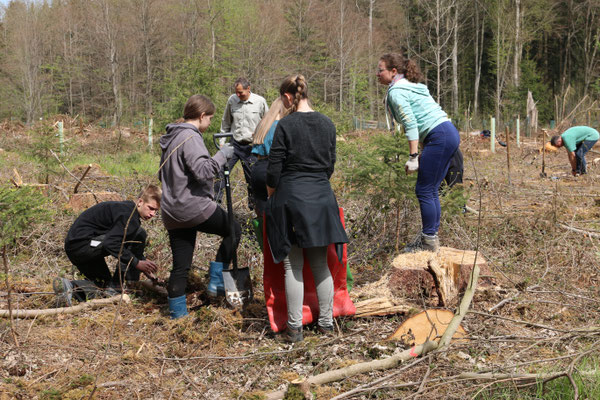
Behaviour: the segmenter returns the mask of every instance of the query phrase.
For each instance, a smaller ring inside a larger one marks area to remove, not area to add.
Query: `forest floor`
[[[545,155],[545,177],[540,176],[542,160],[541,141],[523,137],[520,148],[511,139],[509,174],[506,148],[497,144],[495,153],[489,152],[489,140],[463,131],[461,147],[465,163],[464,193],[468,198],[467,206],[476,212],[444,214],[440,235],[443,246],[479,251],[487,261],[487,285],[479,287],[463,323],[467,339],[413,363],[390,370],[369,372],[312,389],[316,399],[347,398],[499,399],[504,398],[536,399],[600,398],[600,167],[591,163],[600,153],[588,153],[588,175],[572,178],[565,150]],[[386,340],[408,316],[402,314],[363,318],[345,317],[336,319],[336,335],[326,338],[307,329],[304,342],[293,345],[280,343],[270,328],[263,295],[262,256],[250,230],[252,215],[245,202],[245,186],[239,167],[233,173],[234,209],[245,230],[238,253],[240,264],[251,267],[256,297],[242,314],[222,304],[210,304],[205,294],[206,271],[219,243],[215,237],[199,234],[188,293],[189,317],[170,321],[165,298],[142,290],[130,290],[131,303],[113,304],[72,314],[13,319],[0,318],[0,399],[127,399],[262,399],[295,379],[397,354],[405,348],[400,342]],[[51,221],[32,225],[8,251],[9,277],[13,309],[43,309],[55,307],[51,283],[54,276],[73,276],[73,269],[63,251],[63,241],[69,227],[78,214],[65,206],[76,182],[50,155],[44,161],[31,155],[37,142],[33,132],[20,125],[7,122],[0,124],[0,182],[5,185],[17,169],[24,182],[36,182],[44,170],[50,171],[49,207],[53,213]],[[130,200],[148,182],[155,182],[159,156],[157,149],[145,156],[146,138],[143,132],[130,131],[121,138],[109,130],[67,124],[67,144],[63,164],[79,177],[82,166],[92,162],[100,165],[79,190],[113,191]],[[351,196],[337,171],[332,180],[340,206],[346,210],[346,226],[349,233],[348,260],[356,282],[351,294],[354,301],[377,296],[364,288],[389,273],[397,242],[404,243],[417,231],[420,217],[414,201],[398,216],[398,229],[385,229],[386,218],[370,209],[368,197]],[[146,256],[160,264],[159,277],[167,279],[172,264],[168,238],[159,218],[144,223],[150,238]],[[373,132],[355,132],[346,136],[346,141],[368,141]],[[0,309],[7,309],[7,289],[3,273],[0,286]],[[517,374],[536,374],[539,379],[519,379]],[[497,375],[469,377],[467,373],[493,373]],[[343,394],[362,385],[361,391]],[[413,305],[422,310],[426,302]],[[544,381],[551,374],[562,376]]]

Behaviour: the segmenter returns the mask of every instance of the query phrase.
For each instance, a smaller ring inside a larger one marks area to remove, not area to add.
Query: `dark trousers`
[[[230,222],[227,214],[222,208],[218,207],[208,220],[194,227],[168,230],[173,259],[173,266],[167,287],[169,297],[174,298],[184,295],[187,284],[187,279],[192,263],[197,231],[221,236],[223,239],[216,255],[216,261],[228,265],[231,261],[238,246],[241,234],[241,229],[239,223],[235,220],[235,231],[232,235],[230,231]]]
[[[463,184],[463,178],[464,164],[462,152],[458,149],[457,149],[450,160],[450,163],[446,174],[444,180],[449,188],[451,188],[456,184]]]
[[[262,159],[258,159],[252,168],[251,184],[252,184],[254,199],[255,210],[259,216],[264,214],[266,204],[268,197],[266,186],[266,179],[268,163],[267,157]]]
[[[251,153],[252,149],[251,144],[242,144],[234,140],[232,142],[234,153],[231,159],[228,160],[228,167],[231,172],[239,159],[242,165],[245,179],[247,184],[248,200],[248,204],[252,209],[253,205],[253,199],[251,179],[251,170],[252,166],[256,161],[256,156]],[[219,178],[215,180],[214,188],[215,200],[220,204],[224,193],[225,183],[224,173],[222,169],[219,174]]]
[[[437,234],[439,228],[441,215],[441,208],[439,198],[439,187],[441,183],[446,175],[451,158],[458,148],[460,141],[459,133],[451,122],[447,121],[435,127],[428,135],[425,139],[422,153],[420,159],[417,181],[415,189],[417,199],[419,200],[422,222],[422,232],[427,235],[433,235]]]
[[[73,243],[65,244],[65,250],[68,258],[88,280],[78,280],[72,281],[74,288],[74,296],[81,301],[95,297],[96,288],[104,288],[108,287],[119,288],[124,280],[138,281],[140,277],[140,271],[136,268],[126,264],[118,262],[114,273],[112,275],[104,258],[110,254],[100,245],[96,247],[92,247],[89,240],[84,240]],[[136,233],[133,238],[126,243],[125,247],[131,251],[135,257],[141,260],[145,259],[143,254],[146,242],[147,235],[144,229],[140,228]],[[101,241],[102,237],[96,238]]]
[[[586,140],[578,144],[575,151],[576,161],[576,172],[579,174],[587,174],[587,166],[586,162],[585,155],[594,145],[598,141],[594,140]]]

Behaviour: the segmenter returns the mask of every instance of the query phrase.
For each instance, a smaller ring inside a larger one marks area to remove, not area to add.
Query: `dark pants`
[[[259,216],[264,214],[266,204],[268,196],[266,185],[266,178],[268,163],[268,158],[258,159],[252,168],[251,184],[253,189],[254,200],[255,210]]]
[[[88,280],[78,280],[72,281],[74,288],[74,294],[77,299],[81,301],[95,297],[98,288],[121,288],[121,283],[127,280],[134,281],[138,281],[140,277],[140,271],[136,268],[118,261],[114,274],[111,273],[105,259],[109,254],[102,246],[92,247],[89,240],[84,240],[73,243],[65,244],[65,250],[67,255],[70,260]],[[145,259],[143,254],[146,242],[147,235],[144,229],[140,228],[129,242],[124,246],[131,251],[135,257],[141,260]],[[101,241],[103,237],[99,237],[98,240]]]
[[[458,149],[457,149],[450,160],[450,163],[446,174],[444,180],[449,188],[451,188],[456,184],[463,184],[463,177],[464,165],[462,152]]]
[[[252,166],[256,161],[256,156],[251,153],[252,149],[251,144],[242,144],[234,140],[232,142],[234,150],[232,158],[228,160],[228,167],[231,172],[239,159],[242,165],[245,179],[247,184],[248,198],[248,204],[251,209],[253,206],[253,199],[251,179],[251,170]],[[224,194],[225,182],[224,173],[222,169],[219,174],[219,179],[216,179],[214,186],[215,200],[220,203]]]
[[[241,234],[241,229],[239,223],[235,220],[235,231],[232,235],[230,231],[230,222],[227,214],[222,208],[218,207],[208,220],[194,227],[168,230],[173,259],[173,266],[167,287],[169,297],[174,298],[184,295],[187,284],[187,279],[192,262],[196,239],[196,232],[198,231],[210,234],[216,234],[224,238],[217,252],[216,261],[228,265],[231,261],[238,246]]]
[[[587,174],[587,166],[586,162],[585,155],[594,145],[598,141],[594,140],[586,140],[578,144],[575,151],[576,161],[576,172],[579,174]]]
[[[441,208],[439,198],[439,186],[446,175],[451,158],[459,146],[460,140],[459,133],[451,122],[447,121],[437,126],[428,134],[423,143],[423,150],[420,159],[417,181],[415,190],[420,206],[422,222],[422,232],[427,235],[433,235],[437,234],[439,228],[441,215]]]

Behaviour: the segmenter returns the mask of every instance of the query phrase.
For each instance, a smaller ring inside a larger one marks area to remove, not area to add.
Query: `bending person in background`
[[[334,285],[327,261],[327,246],[332,243],[347,243],[348,239],[340,220],[338,204],[329,182],[336,159],[336,128],[329,118],[311,108],[308,101],[308,85],[303,75],[295,75],[285,79],[279,88],[283,106],[290,109],[290,114],[280,120],[276,128],[270,152],[266,178],[269,197],[266,208],[266,222],[267,234],[275,263],[283,261],[285,273],[285,287],[288,315],[287,327],[282,338],[289,342],[302,341],[302,311],[304,291],[303,271],[304,255],[308,258],[314,278],[319,305],[317,328],[322,333],[333,332],[333,305]]]
[[[585,155],[595,144],[598,140],[600,136],[598,131],[593,128],[585,126],[577,126],[567,129],[561,136],[552,136],[550,143],[557,148],[565,147],[572,170],[572,175],[575,176],[587,173],[587,165]]]
[[[235,232],[231,232],[227,213],[214,201],[213,180],[228,159],[232,157],[234,151],[232,145],[224,144],[212,158],[205,146],[202,135],[208,127],[215,112],[215,106],[209,98],[201,95],[192,95],[185,104],[183,122],[166,125],[166,134],[160,138],[162,153],[159,175],[163,190],[163,207],[162,216],[165,227],[168,231],[173,258],[173,266],[167,286],[170,315],[173,319],[187,315],[187,309],[185,293],[189,271],[192,263],[197,231],[218,235],[223,237],[214,262],[210,262],[209,269],[210,279],[207,290],[210,297],[224,295],[222,269],[230,263],[237,248],[240,237],[240,225],[235,222]]]
[[[65,251],[69,259],[88,280],[77,280],[71,281],[65,278],[56,278],[52,284],[59,304],[70,306],[73,295],[79,302],[97,297],[104,291],[106,295],[113,295],[120,291],[125,281],[138,281],[142,272],[150,278],[154,279],[158,268],[154,262],[145,259],[144,254],[147,235],[141,224],[141,220],[149,220],[155,216],[161,204],[161,189],[154,185],[149,185],[142,192],[136,201],[108,201],[99,203],[86,210],[78,217],[70,228],[65,241]],[[109,255],[119,259],[115,272],[111,273],[104,258]]]
[[[446,174],[451,158],[459,146],[460,138],[458,131],[449,120],[446,114],[431,96],[426,85],[422,84],[423,77],[416,63],[400,54],[385,54],[379,59],[377,75],[380,83],[388,86],[386,98],[386,112],[390,112],[394,120],[402,124],[409,143],[409,159],[406,163],[405,168],[407,174],[418,172],[415,191],[419,202],[422,222],[422,231],[417,240],[404,248],[405,253],[423,250],[436,251],[440,248],[438,234],[441,216],[441,208],[439,198],[439,187]],[[422,146],[422,152],[419,156],[419,142]]]

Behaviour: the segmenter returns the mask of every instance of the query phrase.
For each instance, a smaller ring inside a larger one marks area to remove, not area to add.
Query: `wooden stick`
[[[67,173],[80,183],[84,185],[86,188],[92,195],[97,203],[99,203],[98,199],[95,193],[88,186],[83,183],[64,165],[60,159],[53,150],[50,149],[51,154],[56,158],[59,163]]]
[[[583,230],[576,228],[563,224],[558,223],[560,224],[557,225],[563,228],[574,232],[579,233],[590,236],[591,237],[599,238],[600,237],[600,233],[598,233],[590,231]]]
[[[511,185],[510,166],[510,131],[508,126],[506,126],[505,129],[506,148],[507,152],[507,166],[508,184]]]
[[[119,302],[122,295],[124,303],[130,303],[130,298],[126,293],[121,295],[116,295],[109,298],[101,299],[96,299],[81,303],[76,306],[33,310],[13,310],[12,315],[18,318],[30,318],[39,316],[63,314],[71,314],[79,312],[89,308],[96,308],[102,306]],[[0,310],[0,317],[5,317],[9,315],[9,310]]]
[[[7,300],[8,306],[7,315],[9,316],[9,320],[10,328],[14,343],[17,348],[19,347],[19,341],[18,341],[14,327],[14,313],[12,309],[11,294],[11,288],[9,280],[9,274],[8,259],[6,253],[6,244],[2,248],[2,256],[4,267],[5,279],[5,283],[7,287]]]
[[[92,167],[92,164],[89,164],[87,168],[78,181],[74,188],[74,192],[72,193],[77,193],[79,186],[82,182],[85,177]]]

